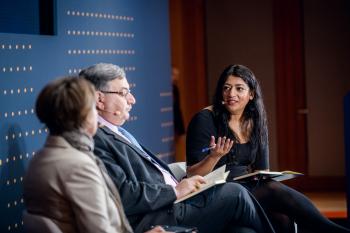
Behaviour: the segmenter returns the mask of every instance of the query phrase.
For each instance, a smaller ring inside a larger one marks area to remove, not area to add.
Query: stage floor
[[[335,219],[336,218],[347,218],[347,209],[346,194],[341,192],[310,192],[306,193],[303,193],[308,197],[309,197],[316,206],[320,211],[322,213],[329,218]]]

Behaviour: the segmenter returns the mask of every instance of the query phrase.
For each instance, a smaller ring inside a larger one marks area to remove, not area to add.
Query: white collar
[[[118,128],[119,126],[113,124],[106,120],[102,117],[99,114],[98,117],[98,122],[103,125],[110,129],[113,132],[117,134],[122,137],[129,142],[130,142],[128,138],[127,138],[122,134],[120,132]]]
[[[118,126],[115,125],[109,122],[99,115],[98,116],[98,122],[103,125],[107,127],[114,132],[119,134]]]

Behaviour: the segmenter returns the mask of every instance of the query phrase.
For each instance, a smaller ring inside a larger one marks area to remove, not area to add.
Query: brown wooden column
[[[306,84],[304,54],[303,0],[274,0],[274,38],[275,60],[276,103],[277,121],[277,128],[278,162],[280,170],[294,170],[304,173],[305,177],[296,179],[289,182],[289,184],[301,190],[308,191],[342,191],[345,187],[345,177],[317,176],[310,176],[308,173],[308,148],[307,125],[307,113]]]
[[[204,0],[169,0],[170,22],[171,52],[172,65],[179,70],[179,74],[177,83],[179,88],[180,96],[180,102],[183,114],[185,126],[186,127],[194,114],[208,104],[207,91],[207,84],[205,70],[205,44],[204,21]],[[185,146],[184,137],[175,139],[176,147],[176,161],[185,161]]]
[[[280,170],[295,170],[307,174],[307,147],[306,108],[305,78],[304,69],[303,20],[302,1],[298,0],[274,0],[274,29],[275,69],[276,96],[278,150],[278,162]]]

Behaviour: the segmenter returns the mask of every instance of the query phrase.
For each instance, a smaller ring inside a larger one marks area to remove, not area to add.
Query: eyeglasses
[[[128,89],[123,89],[120,91],[101,91],[102,93],[111,94],[116,94],[122,97],[127,97],[130,93],[131,95],[131,91]]]

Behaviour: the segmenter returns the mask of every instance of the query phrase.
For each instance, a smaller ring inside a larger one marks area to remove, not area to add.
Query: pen
[[[201,150],[202,153],[206,152],[214,148],[215,148],[216,145],[211,146],[207,147],[206,147]]]

